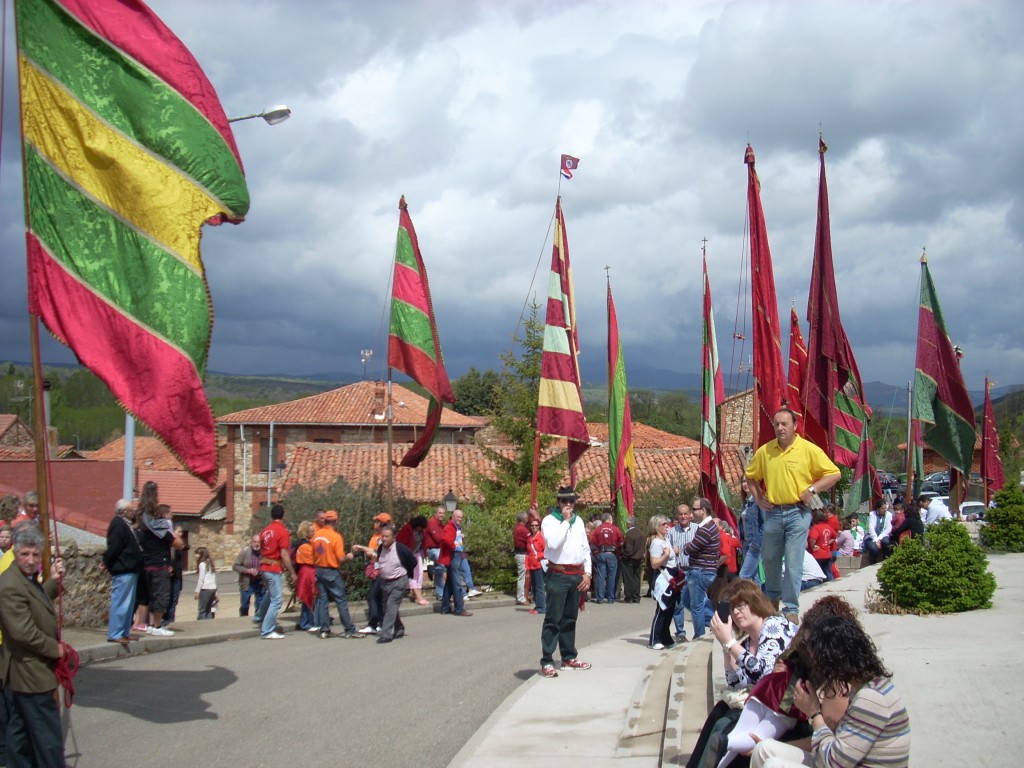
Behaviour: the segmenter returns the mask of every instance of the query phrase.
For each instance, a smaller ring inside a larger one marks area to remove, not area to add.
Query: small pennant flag
[[[562,154],[560,171],[562,176],[566,179],[573,179],[573,171],[578,168],[579,160],[580,159],[567,154]]]

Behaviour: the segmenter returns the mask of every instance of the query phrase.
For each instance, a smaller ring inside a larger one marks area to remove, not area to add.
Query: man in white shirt
[[[545,582],[546,609],[541,638],[542,646],[541,672],[544,677],[553,678],[558,676],[553,657],[556,645],[560,652],[562,669],[587,670],[592,665],[577,658],[575,633],[581,597],[590,588],[592,567],[590,546],[584,521],[573,511],[577,497],[572,486],[558,488],[557,505],[542,521],[541,529],[545,542],[545,555],[549,562]]]
[[[688,566],[688,559],[683,550],[692,540],[698,529],[698,524],[693,521],[692,510],[687,504],[683,503],[676,508],[676,522],[670,529],[667,535],[669,541],[678,560],[679,567],[685,570]],[[677,604],[674,619],[676,633],[675,638],[676,643],[687,642],[684,619],[684,609],[690,610],[688,590],[684,589]]]
[[[869,556],[870,563],[874,564],[888,557],[891,552],[890,540],[892,529],[892,512],[889,503],[882,501],[877,511],[873,510],[869,512],[867,527],[865,532],[864,547]]]
[[[923,521],[926,527],[947,519],[953,519],[948,506],[948,497],[935,497],[929,503]]]

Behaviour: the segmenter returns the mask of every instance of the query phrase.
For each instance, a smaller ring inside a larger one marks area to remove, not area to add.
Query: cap
[[[387,524],[391,523],[392,521],[391,515],[387,513],[380,513],[373,518],[374,522],[375,521]]]
[[[337,511],[333,510],[327,510],[325,513],[323,518],[325,522],[337,522],[339,518]]]

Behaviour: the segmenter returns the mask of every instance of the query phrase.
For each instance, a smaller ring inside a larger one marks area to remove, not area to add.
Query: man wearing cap
[[[455,510],[444,529],[441,548],[438,561],[446,567],[446,577],[444,589],[442,594],[441,611],[442,616],[452,614],[452,602],[454,602],[454,615],[468,617],[473,613],[464,609],[464,593],[458,575],[462,567],[463,551],[463,542],[462,525],[464,514],[461,510]]]
[[[346,553],[344,539],[337,530],[338,514],[335,510],[328,510],[323,514],[321,528],[316,531],[310,542],[312,546],[318,596],[314,620],[320,629],[319,635],[322,640],[332,637],[330,630],[330,602],[335,602],[339,615],[339,620],[344,630],[344,637],[352,639],[363,637],[356,630],[349,613],[345,589],[345,583],[340,568],[342,563],[353,559],[353,553]]]
[[[577,658],[575,633],[581,598],[589,589],[591,581],[591,552],[585,522],[574,512],[576,497],[573,487],[560,487],[557,496],[557,507],[544,517],[541,528],[545,543],[545,554],[549,562],[545,583],[546,608],[541,637],[542,649],[541,672],[544,677],[553,678],[558,676],[553,657],[556,646],[560,652],[562,669],[587,670],[592,665]]]
[[[761,553],[765,576],[765,593],[777,606],[781,600],[786,618],[795,624],[799,618],[799,597],[802,567],[791,567],[784,581],[782,577],[783,556],[790,563],[802,564],[810,523],[810,509],[821,505],[819,494],[831,489],[841,478],[839,469],[818,446],[797,435],[797,415],[788,408],[779,408],[772,417],[776,438],[759,447],[745,472],[749,487],[759,506],[766,511],[763,530]]]
[[[115,506],[116,513],[109,524],[106,538],[107,546],[99,567],[112,575],[107,641],[125,646],[130,642],[130,633],[135,602],[137,584],[142,564],[142,549],[132,527],[136,515],[132,502],[127,499],[120,499]]]

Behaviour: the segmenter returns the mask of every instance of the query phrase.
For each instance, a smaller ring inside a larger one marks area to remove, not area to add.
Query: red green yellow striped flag
[[[455,398],[444,365],[434,317],[426,271],[419,248],[417,236],[403,196],[400,200],[400,217],[396,248],[389,339],[389,366],[408,375],[430,394],[426,423],[422,433],[400,462],[401,466],[415,468],[427,456],[440,424],[443,408],[442,402],[455,403]]]
[[[611,486],[611,500],[617,524],[621,527],[626,527],[627,519],[633,515],[634,499],[634,482],[636,470],[632,438],[632,424],[624,359],[609,279],[607,291],[608,331],[608,365],[609,399],[608,409],[609,429],[608,455]]]
[[[212,307],[199,247],[203,222],[240,221],[250,205],[241,162],[225,115],[214,90],[190,52],[144,4],[135,0],[16,0],[16,11],[26,194],[29,309],[101,379],[130,413],[153,430],[192,473],[211,483],[217,472],[214,422],[202,387],[212,326]]]
[[[536,426],[538,433],[567,438],[570,473],[574,464],[590,446],[590,440],[582,404],[580,377],[577,358],[578,348],[569,253],[564,220],[559,198],[556,202],[555,229],[543,345]]]

